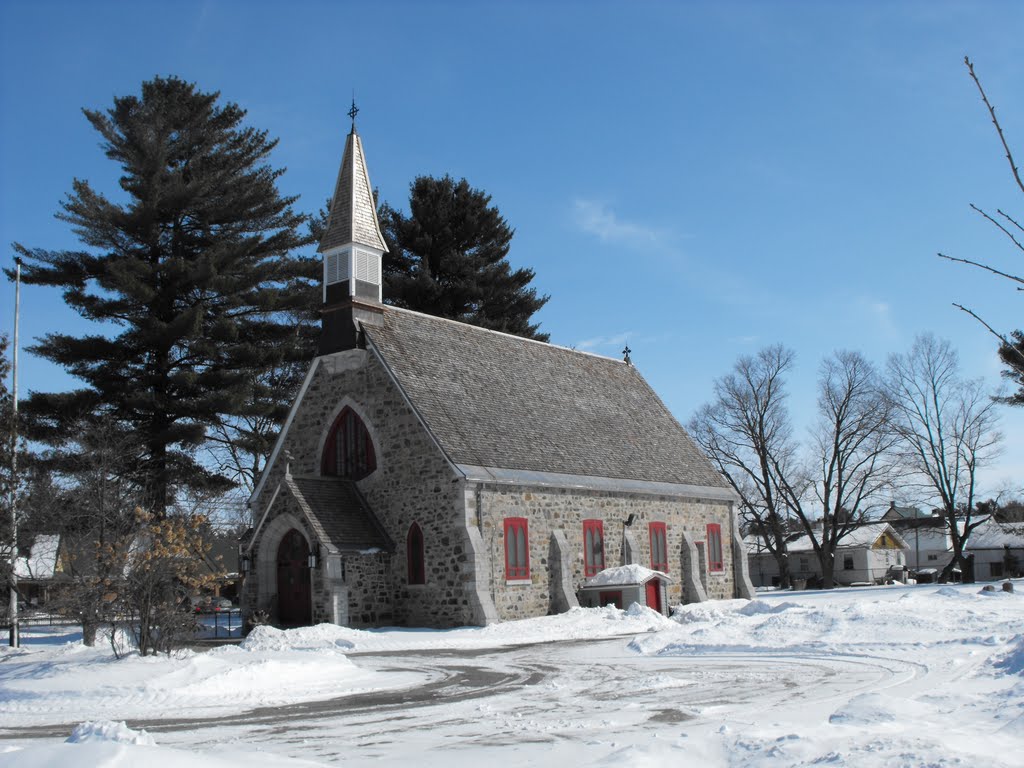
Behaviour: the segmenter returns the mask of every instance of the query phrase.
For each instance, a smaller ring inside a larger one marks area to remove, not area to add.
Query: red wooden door
[[[646,587],[646,601],[648,607],[662,614],[660,581],[655,578],[647,582]]]
[[[304,537],[299,531],[292,529],[283,538],[278,550],[277,565],[278,619],[280,624],[289,626],[306,625],[311,624],[311,601],[310,572],[308,566],[309,547]]]

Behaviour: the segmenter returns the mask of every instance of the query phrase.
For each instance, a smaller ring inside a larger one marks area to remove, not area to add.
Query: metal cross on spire
[[[623,351],[624,359],[624,363],[631,365],[631,359],[630,354],[632,350],[626,345]]]
[[[355,129],[355,119],[359,111],[358,107],[356,105],[355,100],[353,95],[351,107],[347,114],[349,115],[352,121],[352,126],[353,132]]]

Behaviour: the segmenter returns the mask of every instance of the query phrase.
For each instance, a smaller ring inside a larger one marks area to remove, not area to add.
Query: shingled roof
[[[352,243],[367,245],[384,252],[388,251],[380,231],[372,191],[360,138],[354,127],[348,135],[341,165],[337,179],[327,224],[318,249],[320,253],[335,247]]]
[[[624,362],[396,308],[385,307],[382,326],[364,325],[370,346],[375,349],[446,454],[456,465],[727,489],[725,481],[634,367]]]
[[[352,481],[329,477],[297,477],[286,475],[286,484],[314,529],[318,539],[338,551],[390,550],[394,547]]]

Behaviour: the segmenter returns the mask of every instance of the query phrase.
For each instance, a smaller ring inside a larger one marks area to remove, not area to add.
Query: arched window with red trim
[[[350,408],[346,406],[338,416],[329,433],[324,449],[322,460],[322,474],[354,480],[359,480],[373,472],[376,468],[375,454],[372,440],[367,429],[357,414]]]
[[[649,530],[651,554],[651,569],[665,573],[668,572],[667,539],[667,530],[665,522],[651,522],[649,525]]]
[[[407,583],[411,585],[420,585],[425,584],[425,574],[424,541],[422,531],[418,523],[413,522],[409,529],[407,536]]]
[[[584,575],[589,578],[595,575],[604,568],[604,554],[603,523],[599,520],[588,519],[583,521],[584,553]]]

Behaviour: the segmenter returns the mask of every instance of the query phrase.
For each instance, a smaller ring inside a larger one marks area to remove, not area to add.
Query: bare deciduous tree
[[[1004,375],[1016,384],[1017,390],[1003,400],[1012,405],[1024,406],[1024,331],[1014,330],[1006,334],[994,328],[973,310],[955,302],[954,306],[970,315],[982,325],[999,341],[999,355],[1006,368]],[[1024,229],[1019,216],[1014,216],[997,207],[995,215],[972,203],[971,209],[1000,232],[1006,239],[1019,257],[1024,254]],[[1024,193],[1024,184],[1010,147],[996,114],[996,110],[989,100],[969,58],[965,56],[964,63],[978,91],[999,139],[1003,151],[1010,168],[1014,184],[1019,191]],[[985,261],[951,256],[939,252],[940,257],[950,261],[978,268],[1017,284],[1017,290],[1024,290],[1024,276],[1000,269]]]
[[[764,540],[766,546],[778,563],[781,587],[789,588],[791,579],[786,542],[789,533],[789,510],[779,493],[780,475],[788,472],[794,464],[795,449],[790,418],[786,403],[785,376],[792,366],[795,354],[779,344],[762,350],[755,357],[743,356],[736,362],[733,372],[716,380],[714,384],[715,400],[701,407],[687,425],[693,437],[717,466],[740,497],[741,513],[751,529]]]
[[[954,568],[965,564],[964,548],[972,531],[981,521],[974,510],[978,470],[995,457],[1001,436],[997,429],[996,403],[985,390],[981,380],[966,380],[960,375],[958,355],[948,342],[938,340],[930,334],[916,338],[910,352],[891,356],[888,363],[887,391],[892,407],[902,464],[916,477],[916,484],[936,502],[944,517],[952,541],[953,557],[939,578],[948,580]]]
[[[778,472],[783,498],[802,525],[820,563],[823,589],[834,587],[835,552],[842,540],[866,520],[866,515],[879,492],[890,486],[893,472],[890,454],[895,438],[890,426],[890,406],[875,368],[858,352],[840,351],[823,362],[818,383],[817,420],[811,431],[807,462],[803,474]]]

